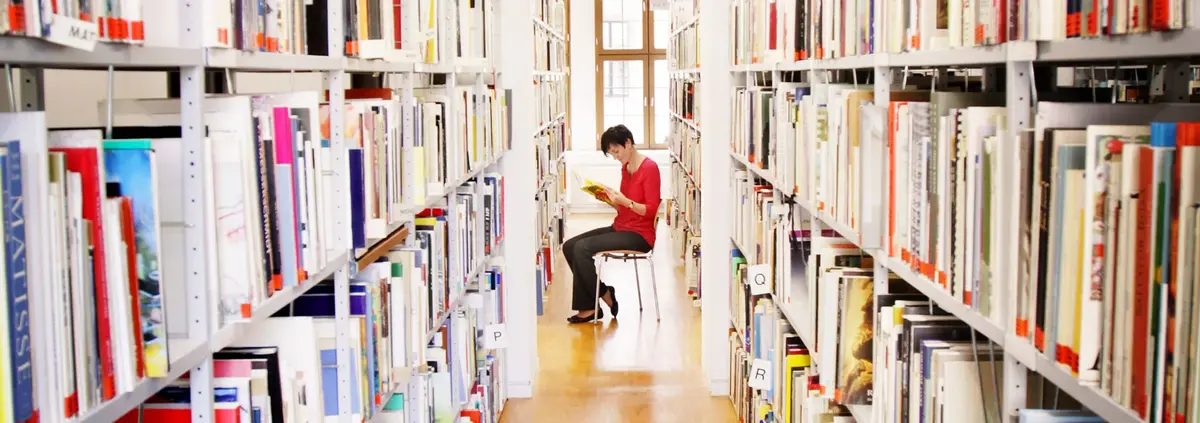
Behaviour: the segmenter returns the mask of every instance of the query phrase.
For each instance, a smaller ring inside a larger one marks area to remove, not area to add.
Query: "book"
[[[582,191],[586,192],[597,200],[610,205],[614,205],[608,193],[615,191],[611,187],[594,181],[589,179],[582,178],[577,174],[573,173],[573,176]]]

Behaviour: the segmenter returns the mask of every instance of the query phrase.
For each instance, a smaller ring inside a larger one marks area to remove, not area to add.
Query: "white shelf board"
[[[873,422],[873,409],[871,405],[848,405],[847,407],[854,418],[856,422],[865,423]]]
[[[683,123],[690,128],[698,132],[702,132],[701,128],[695,124],[693,120],[684,117],[673,110],[670,110],[670,116],[674,119],[678,121]]]
[[[250,318],[227,323],[213,334],[210,344],[211,352],[219,351],[232,344],[243,336],[253,326],[269,318],[321,282],[331,277],[338,269],[343,268],[349,264],[347,253],[342,253],[335,257],[319,271],[295,286],[287,287],[268,298],[261,303],[253,310]]]
[[[775,68],[782,71],[860,69],[878,67],[891,67],[895,68],[912,67],[916,68],[925,67],[979,65],[988,64],[1002,64],[1009,60],[1009,48],[1010,44],[941,50],[933,50],[896,53],[884,53],[850,56],[833,59],[811,59],[793,62],[783,62],[775,64]]]
[[[486,160],[482,163],[476,163],[473,171],[453,181],[447,183],[441,188],[441,192],[429,193],[422,204],[406,204],[401,206],[401,213],[415,213],[439,203],[443,198],[452,193],[460,186],[467,182],[467,181],[480,175],[489,168],[497,164],[506,152],[501,152],[494,157]]]
[[[699,76],[701,72],[699,68],[677,69],[673,69],[669,71],[669,76],[677,78],[688,78],[692,77]]]
[[[1063,369],[1043,355],[1037,353],[1035,367],[1025,366],[1042,375],[1060,389],[1075,399],[1085,407],[1109,423],[1142,423],[1145,422],[1132,411],[1116,403],[1107,395],[1093,387],[1080,384],[1078,378]]]
[[[956,299],[940,286],[913,271],[902,262],[894,258],[886,257],[880,251],[873,254],[875,259],[908,283],[920,291],[941,308],[963,321],[1000,346],[1004,346],[1005,338],[1003,329],[993,321]]]
[[[819,358],[819,354],[812,349],[812,346],[817,344],[814,335],[808,332],[809,323],[805,317],[806,315],[804,309],[808,306],[805,301],[797,301],[790,303],[785,303],[776,295],[773,292],[771,296],[774,303],[780,310],[786,320],[791,323],[792,328],[797,334],[809,352],[810,359],[814,366],[820,371]]]
[[[454,298],[447,310],[440,314],[438,316],[433,322],[433,326],[423,335],[422,339],[423,345],[427,345],[440,330],[444,324],[451,315],[453,313],[461,307],[467,293],[463,292]]]
[[[877,61],[877,65],[883,65],[895,67],[928,67],[974,65],[1001,64],[1005,63],[1007,59],[1007,44],[943,50],[932,50],[880,55],[882,63]]]
[[[784,184],[779,183],[771,171],[760,168],[755,164],[751,163],[745,158],[736,153],[731,153],[731,157],[738,163],[747,169],[756,176],[767,181],[774,189],[781,192],[786,196],[789,196],[793,194],[790,190],[786,190],[780,187]]]
[[[700,185],[699,181],[693,173],[691,169],[687,168],[680,159],[678,155],[672,150],[671,155],[672,160],[679,165],[679,167],[683,170],[686,177],[691,183],[699,189]]]
[[[535,134],[540,134],[545,131],[549,129],[551,126],[565,118],[565,112],[559,114],[548,121],[542,123],[536,130]]]
[[[1126,60],[1139,60],[1168,57],[1200,55],[1200,30],[1184,30],[1167,32],[1154,32],[1107,37],[1073,39],[1051,42],[1039,42],[1037,48],[1037,61],[1079,61],[1098,60],[1103,61]]]
[[[565,41],[565,38],[562,33],[552,27],[547,23],[535,16],[532,18],[535,25],[542,30],[553,37],[561,41]]]
[[[483,59],[474,60],[470,59],[463,59],[459,60],[452,60],[447,62],[434,64],[426,63],[414,63],[414,71],[422,73],[468,74],[491,73],[495,70]]]
[[[12,36],[0,36],[0,62],[16,65],[36,65],[59,68],[92,68],[105,69],[111,64],[115,69],[176,68],[186,66],[199,66],[204,64],[204,56],[201,50],[163,47],[143,46],[103,42],[97,42],[92,52],[57,45],[39,38]]]
[[[541,80],[560,80],[564,79],[567,73],[566,71],[556,71],[538,70],[534,70],[533,73],[533,78]]]
[[[864,245],[862,241],[862,237],[860,232],[839,221],[825,211],[821,211],[805,200],[797,198],[795,203],[810,213],[813,217],[821,222],[825,226],[833,230],[843,237],[850,241],[857,247],[865,251],[870,252]]]
[[[692,26],[698,24],[700,15],[697,13],[672,30],[670,37],[673,38],[677,36],[683,32],[683,31]]]
[[[211,352],[206,342],[196,341],[185,339],[168,339],[168,351],[170,358],[169,370],[167,376],[162,378],[145,378],[137,382],[133,390],[113,398],[90,411],[78,419],[78,423],[108,423],[116,421],[131,410],[135,409],[160,390],[178,379],[185,373],[200,364],[210,356]]]
[[[287,54],[245,51],[233,49],[211,48],[207,50],[207,66],[213,68],[221,68],[245,71],[302,71],[307,72],[340,70],[345,68],[346,58],[339,56],[324,56]]]
[[[410,58],[394,59],[385,60],[381,59],[367,59],[351,57],[346,59],[345,70],[360,72],[382,72],[386,73],[411,72],[415,69],[415,60]]]

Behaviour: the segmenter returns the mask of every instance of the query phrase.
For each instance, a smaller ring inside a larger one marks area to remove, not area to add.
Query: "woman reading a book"
[[[566,241],[563,247],[564,254],[573,275],[572,309],[578,313],[568,318],[568,323],[582,323],[604,318],[603,310],[594,309],[598,282],[600,296],[615,318],[619,310],[614,288],[599,282],[593,258],[599,252],[619,250],[629,250],[647,252],[652,249],[655,241],[655,220],[661,199],[661,185],[659,168],[657,163],[638,152],[634,145],[632,132],[622,124],[606,129],[601,138],[601,150],[619,161],[622,165],[620,189],[616,190],[606,187],[590,190],[597,198],[616,209],[617,215],[612,225],[591,230]]]

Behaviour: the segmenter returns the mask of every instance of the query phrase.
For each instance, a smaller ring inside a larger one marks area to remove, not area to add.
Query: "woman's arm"
[[[661,200],[661,182],[659,169],[657,165],[647,167],[642,171],[646,173],[639,179],[643,186],[643,191],[646,195],[646,199],[643,203],[639,203],[626,199],[626,206],[639,215],[645,216],[649,213],[656,213],[659,207]]]

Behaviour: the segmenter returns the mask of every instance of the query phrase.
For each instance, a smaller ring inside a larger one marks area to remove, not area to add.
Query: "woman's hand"
[[[606,191],[609,199],[612,204],[617,207],[629,207],[632,202],[626,197],[618,191],[610,189]]]

